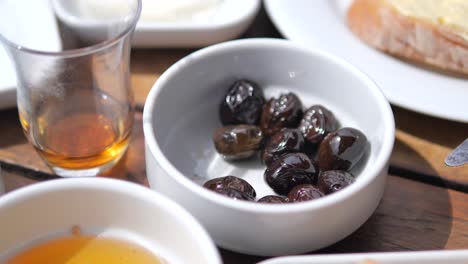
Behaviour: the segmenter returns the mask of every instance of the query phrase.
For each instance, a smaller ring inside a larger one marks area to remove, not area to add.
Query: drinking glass
[[[141,11],[141,0],[0,0],[0,41],[13,62],[17,79],[17,103],[20,121],[26,136],[43,159],[56,174],[64,177],[87,176],[94,176],[114,165],[122,156],[127,148],[132,127],[134,106],[130,83],[129,68],[131,36],[134,30]]]

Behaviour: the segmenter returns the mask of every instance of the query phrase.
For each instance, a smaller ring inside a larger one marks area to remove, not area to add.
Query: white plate
[[[346,24],[346,12],[352,0],[264,0],[267,12],[281,33],[287,38],[302,44],[319,48],[337,55],[356,65],[369,75],[377,82],[387,97],[393,104],[422,113],[446,119],[468,123],[468,78],[461,78],[447,75],[419,67],[405,62],[368,47],[349,31]]]
[[[275,258],[258,263],[259,264],[364,264],[363,261],[375,261],[369,263],[384,264],[468,264],[468,250],[446,250],[444,251],[430,251],[408,252],[400,252],[378,253],[356,254],[319,255],[285,257]]]
[[[146,47],[201,47],[231,39],[239,36],[247,29],[255,17],[260,7],[260,0],[223,0],[213,17],[206,21],[200,20],[196,22],[183,21],[175,22],[155,22],[139,21],[133,36],[132,47]],[[13,66],[0,43],[0,109],[12,107],[16,106],[16,78]],[[43,5],[45,0],[33,1],[35,5]],[[0,17],[0,23],[7,23],[3,17]],[[34,11],[35,9],[30,7],[24,10]],[[39,14],[34,14],[30,17],[33,19]],[[41,38],[40,42],[48,39],[46,38]],[[43,33],[50,34],[47,29]]]

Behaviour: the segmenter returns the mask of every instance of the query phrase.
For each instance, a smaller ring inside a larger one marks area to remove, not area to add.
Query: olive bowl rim
[[[232,40],[200,49],[184,57],[169,67],[154,84],[147,97],[143,113],[143,130],[146,144],[150,153],[163,170],[178,183],[204,199],[221,206],[245,212],[275,214],[281,214],[322,209],[344,201],[367,186],[382,173],[387,174],[386,170],[391,156],[395,138],[395,121],[389,102],[380,88],[369,76],[352,64],[337,56],[316,48],[312,48],[287,40],[271,38],[253,38],[249,39]],[[219,55],[239,49],[256,49],[260,51],[266,47],[274,48],[280,50],[293,50],[298,51],[309,57],[317,57],[328,61],[350,73],[363,82],[372,96],[377,102],[379,109],[383,114],[381,119],[384,125],[381,150],[376,155],[374,166],[368,169],[367,173],[359,175],[354,183],[340,191],[313,201],[289,204],[269,204],[238,200],[225,197],[209,190],[191,180],[175,167],[166,157],[156,139],[152,122],[155,102],[163,89],[167,89],[166,83],[180,71],[189,67],[195,62],[209,56]]]

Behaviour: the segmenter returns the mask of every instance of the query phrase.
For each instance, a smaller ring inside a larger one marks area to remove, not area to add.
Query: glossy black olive
[[[289,201],[287,197],[275,195],[268,195],[259,199],[258,202],[261,203],[279,204],[288,203]]]
[[[301,184],[316,183],[319,170],[315,164],[303,153],[290,153],[282,156],[271,164],[265,171],[264,176],[266,183],[278,194],[283,195],[287,195],[292,188]]]
[[[237,80],[230,88],[224,97],[219,109],[220,118],[223,125],[247,124],[254,125],[259,123],[260,118],[263,106],[265,102],[263,91],[256,83],[248,80]]]
[[[323,106],[319,105],[314,105],[305,111],[303,117],[299,126],[299,129],[307,141],[313,144],[319,144],[327,134],[339,128],[339,124],[332,112]]]
[[[239,191],[235,189],[225,188],[221,188],[214,191],[222,195],[226,196],[235,200],[241,200],[250,201],[254,201],[254,198],[250,196],[245,193]]]
[[[318,189],[314,186],[310,184],[302,184],[304,185],[299,185],[295,187],[289,192],[288,197],[289,201],[292,202],[300,202],[312,200],[317,199],[325,195]]]
[[[226,126],[215,130],[213,137],[214,144],[216,149],[218,153],[223,154],[225,158],[231,160],[235,160],[247,158],[253,156],[260,148],[262,143],[263,137],[262,132],[259,127],[251,125],[236,125],[234,126]]]
[[[329,133],[320,144],[318,152],[318,162],[320,170],[324,171],[329,170],[350,170],[363,156],[366,150],[367,142],[366,136],[360,131],[353,128],[345,127],[333,132]]]
[[[233,176],[224,176],[226,177],[215,178],[210,180],[206,182],[203,186],[208,189],[224,194],[227,193],[223,190],[224,191],[220,191],[218,190],[227,189],[232,189],[242,193],[253,198],[257,197],[256,196],[256,193],[253,187],[246,181],[240,178]]]
[[[287,94],[283,94],[276,98],[270,99],[264,107],[262,113],[260,121],[260,126],[265,136],[270,136],[281,130],[283,128],[296,128],[299,124],[303,114],[302,109],[302,104],[299,98],[293,93],[289,93]]]
[[[296,129],[287,128],[283,128],[278,132],[268,139],[263,149],[261,157],[264,163],[268,166],[282,155],[288,153],[302,152],[304,147],[304,139],[301,133]]]
[[[317,186],[322,193],[327,194],[333,193],[342,189],[354,182],[354,176],[350,173],[346,171],[338,170],[331,170],[329,171],[325,171],[321,173],[318,178],[318,182]]]

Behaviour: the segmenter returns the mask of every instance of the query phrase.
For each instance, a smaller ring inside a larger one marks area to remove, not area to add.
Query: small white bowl
[[[172,198],[191,212],[205,227],[218,245],[239,252],[258,255],[281,255],[308,252],[337,242],[353,232],[367,220],[377,207],[383,193],[389,160],[394,141],[394,119],[389,103],[374,82],[347,62],[318,50],[312,50],[284,40],[266,39],[248,39],[223,43],[200,50],[180,60],[166,71],[154,85],[146,101],[143,118],[146,147],[147,174],[151,188]],[[272,205],[232,200],[203,188],[202,184],[209,179],[229,175],[234,175],[245,179],[255,187],[258,197],[273,193],[263,179],[264,167],[259,161],[231,163],[226,162],[215,151],[211,137],[214,129],[221,126],[218,114],[218,106],[230,84],[240,78],[252,79],[263,88],[267,99],[284,91],[297,92],[305,107],[318,103],[326,106],[333,111],[343,126],[356,127],[365,133],[370,143],[370,152],[361,166],[357,179],[352,185],[336,193],[311,202],[281,205]]]
[[[218,252],[214,244],[204,229],[186,210],[167,198],[147,188],[123,181],[100,178],[75,178],[54,180],[32,185],[7,194],[0,198],[0,264],[23,248],[44,240],[62,235],[69,234],[72,227],[77,225],[85,233],[92,233],[101,236],[115,237],[142,245],[170,263],[203,263],[218,264],[222,263]]]
[[[201,47],[231,39],[239,36],[250,26],[261,6],[261,0],[224,0],[207,10],[214,9],[204,18],[190,18],[190,7],[181,8],[180,13],[187,12],[186,17],[178,19],[165,21],[160,17],[151,18],[151,8],[157,10],[156,3],[143,1],[141,16],[132,37],[132,46],[141,48],[156,47]],[[121,27],[126,25],[120,21],[106,20],[114,16],[118,18],[119,12],[126,11],[125,7],[132,7],[130,1],[123,0],[119,1],[108,0],[92,5],[88,2],[82,1],[88,8],[80,7],[80,1],[53,0],[56,12],[60,19],[82,39],[93,42],[102,41],[109,33],[123,31]],[[158,16],[177,16],[177,14],[162,13],[165,9],[169,12],[179,11],[166,7],[158,8]],[[172,4],[173,8],[179,6],[184,7],[184,3],[177,2]],[[92,7],[101,7],[97,13]],[[167,6],[171,6],[171,1],[166,1]],[[99,19],[92,18],[99,14]],[[108,7],[103,12],[102,7]],[[186,5],[191,4],[186,1]]]
[[[201,47],[235,38],[239,36],[247,30],[255,18],[260,8],[261,4],[261,0],[223,0],[215,12],[214,16],[208,19],[199,21],[189,21],[191,20],[167,22],[145,20],[144,13],[137,25],[132,40],[132,46],[140,48],[157,47],[168,47],[172,48],[177,47]]]

